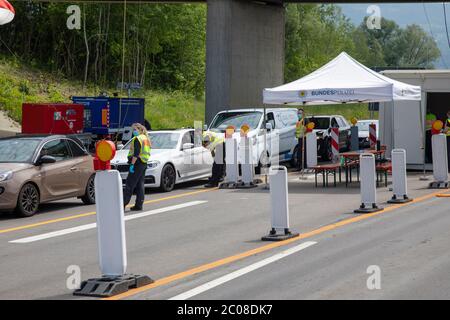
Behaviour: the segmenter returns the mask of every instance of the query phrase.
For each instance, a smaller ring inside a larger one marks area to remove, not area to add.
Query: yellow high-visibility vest
[[[142,162],[146,164],[147,164],[148,161],[150,157],[151,146],[149,138],[144,134],[140,134],[140,135],[134,137],[130,144],[130,149],[128,155],[130,157],[134,156],[134,143],[136,138],[139,142],[141,147],[139,157]]]
[[[215,150],[219,144],[224,143],[224,138],[217,135],[212,132],[204,132],[203,134],[203,138],[206,138],[204,137],[209,136],[210,142],[206,147],[208,150],[212,152],[215,151]]]
[[[306,133],[306,126],[304,124],[303,118],[302,120],[298,121],[296,127],[296,138],[298,139],[303,138]]]

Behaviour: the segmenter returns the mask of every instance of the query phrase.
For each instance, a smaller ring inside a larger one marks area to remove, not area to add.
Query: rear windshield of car
[[[181,133],[175,132],[152,132],[148,134],[151,142],[151,149],[175,149],[177,146],[180,134]],[[131,141],[125,145],[123,149],[129,150]]]
[[[210,128],[211,131],[221,132],[225,132],[225,130],[229,125],[234,126],[238,130],[245,124],[249,125],[251,129],[256,129],[259,123],[262,116],[262,112],[228,112],[224,113],[219,113],[217,116],[211,125]]]
[[[369,125],[373,123],[377,124],[375,123],[377,122],[369,121],[360,121],[362,122],[357,122],[357,126],[359,130],[364,131],[369,131]]]
[[[326,117],[327,118],[320,118],[312,117],[306,119],[306,123],[313,122],[315,123],[314,129],[326,129],[330,128],[330,118]]]
[[[31,162],[36,149],[41,141],[37,139],[8,139],[6,140],[0,140],[0,163],[26,163]]]

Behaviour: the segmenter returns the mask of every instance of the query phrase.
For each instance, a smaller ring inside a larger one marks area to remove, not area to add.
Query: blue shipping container
[[[82,104],[85,106],[84,113],[84,132],[95,134],[113,134],[118,132],[125,127],[129,127],[134,123],[139,123],[144,124],[145,104],[145,99],[139,98],[97,97],[72,97],[72,101],[78,104]]]

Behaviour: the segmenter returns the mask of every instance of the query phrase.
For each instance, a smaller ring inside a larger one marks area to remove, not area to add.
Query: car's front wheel
[[[34,215],[37,211],[39,206],[40,200],[39,192],[36,186],[31,183],[26,183],[22,188],[19,193],[19,195],[16,208],[16,212],[18,216],[25,217],[30,217]]]
[[[167,192],[172,191],[175,185],[176,175],[176,174],[175,170],[173,166],[169,164],[166,164],[163,168],[161,174],[161,179],[160,188],[163,192]]]
[[[89,179],[85,189],[85,193],[81,198],[82,202],[87,205],[94,204],[95,202],[95,185],[94,183],[95,179],[95,175],[92,175]]]

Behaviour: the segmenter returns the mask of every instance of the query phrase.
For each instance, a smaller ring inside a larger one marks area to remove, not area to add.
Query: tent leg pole
[[[422,132],[423,137],[422,141],[423,159],[423,175],[418,179],[421,181],[428,181],[429,179],[426,175],[426,135],[424,125],[425,118],[422,111],[422,102],[420,99],[420,121]],[[426,109],[425,112],[426,114]]]

